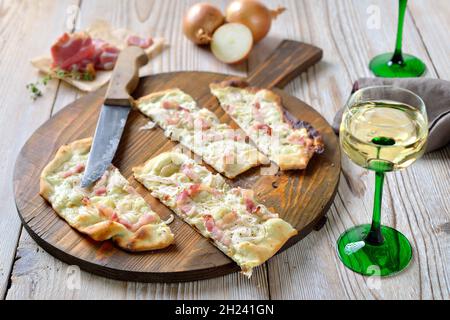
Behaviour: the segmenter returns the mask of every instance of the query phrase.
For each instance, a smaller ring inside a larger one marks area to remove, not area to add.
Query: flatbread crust
[[[313,154],[323,152],[324,146],[321,136],[310,124],[299,120],[294,123],[287,118],[282,105],[281,97],[271,90],[253,87],[243,80],[237,78],[217,83],[210,84],[210,90],[216,97],[225,111],[246,133],[262,153],[279,166],[281,170],[305,169]]]
[[[91,187],[86,189],[81,188],[80,184],[83,168],[88,156],[92,141],[90,137],[60,147],[52,161],[43,169],[40,179],[40,194],[48,201],[59,216],[66,220],[68,224],[82,233],[86,234],[96,241],[113,240],[120,248],[133,252],[160,249],[167,247],[174,241],[174,237],[169,228],[150,207],[141,196],[137,194],[124,177],[119,173],[118,169],[112,166],[108,169],[104,176]]]
[[[214,113],[205,108],[199,108],[193,98],[178,88],[172,88],[147,95],[135,101],[135,106],[138,110],[158,124],[169,138],[180,143],[192,151],[219,172],[229,178],[233,178],[253,167],[268,163],[268,159],[252,145],[245,141],[245,134],[240,130],[233,129],[227,124],[221,123]],[[164,109],[163,103],[174,104],[174,108]],[[198,122],[207,123],[207,127],[198,126]],[[179,122],[169,124],[170,120],[175,120]]]
[[[230,187],[219,174],[214,174],[185,155],[178,152],[165,152],[151,159],[141,166],[133,168],[135,178],[151,191],[153,196],[157,198],[205,237],[211,239],[214,245],[236,262],[247,276],[251,276],[253,268],[262,264],[275,254],[286,242],[289,238],[297,234],[296,230],[288,223],[280,218],[254,199],[252,190]]]

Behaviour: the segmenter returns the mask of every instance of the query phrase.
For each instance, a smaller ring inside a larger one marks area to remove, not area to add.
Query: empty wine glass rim
[[[381,88],[390,89],[406,92],[417,98],[420,103],[424,108],[426,111],[426,106],[424,101],[423,100],[419,95],[408,89],[392,85],[374,85],[372,86],[364,87],[359,89],[352,94],[352,97],[359,93],[370,90],[371,89],[383,89]]]

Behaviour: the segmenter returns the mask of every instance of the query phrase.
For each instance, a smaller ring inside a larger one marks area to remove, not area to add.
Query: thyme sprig
[[[52,78],[52,76],[51,75],[47,75],[33,83],[29,83],[25,86],[30,92],[30,96],[33,101],[34,101],[43,94],[41,88],[45,87]]]
[[[68,78],[76,80],[91,81],[95,79],[95,75],[89,72],[81,72],[76,70],[70,71],[59,69],[55,69],[52,74],[45,75],[45,76],[35,82],[26,84],[26,88],[30,91],[30,98],[34,101],[43,95],[42,89],[47,85],[49,81],[55,78],[61,79]]]

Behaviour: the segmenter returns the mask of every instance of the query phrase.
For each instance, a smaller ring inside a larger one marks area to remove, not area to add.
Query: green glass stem
[[[369,67],[376,77],[419,77],[425,72],[426,68],[425,64],[418,58],[412,55],[403,53],[402,50],[402,45],[404,21],[407,4],[407,0],[399,0],[399,13],[395,48],[394,52],[385,53],[376,56],[369,62]]]
[[[408,266],[411,260],[412,254],[412,249],[410,244],[406,237],[395,229],[381,225],[381,209],[383,188],[385,172],[389,170],[387,165],[375,160],[375,167],[379,168],[375,172],[375,183],[376,181],[372,223],[360,225],[347,230],[339,237],[337,244],[337,249],[339,257],[345,266],[358,273],[369,276],[374,275],[374,270],[377,270],[377,275],[384,276],[392,275],[402,270]],[[386,169],[382,168],[386,165]]]
[[[371,228],[367,236],[366,241],[372,245],[381,245],[384,240],[381,231],[381,212],[382,198],[383,188],[385,173],[382,171],[376,171],[375,174],[375,191],[373,212],[373,216],[372,221]]]
[[[398,64],[403,64],[404,60],[403,61],[402,48],[402,40],[403,30],[404,20],[407,4],[407,0],[399,0],[399,13],[397,31],[395,48],[393,56],[391,59],[391,63]]]

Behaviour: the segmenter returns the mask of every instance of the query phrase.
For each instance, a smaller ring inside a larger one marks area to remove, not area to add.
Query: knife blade
[[[140,67],[148,62],[148,58],[143,49],[136,47],[127,47],[120,53],[115,66],[100,114],[97,124],[91,149],[88,159],[86,169],[82,178],[81,185],[84,189],[100,178],[111,164],[120,141],[132,104],[132,99],[130,95],[138,85],[139,79],[138,72]]]

